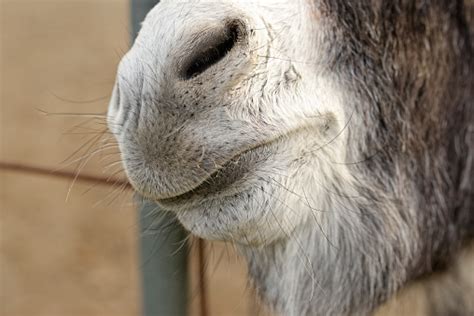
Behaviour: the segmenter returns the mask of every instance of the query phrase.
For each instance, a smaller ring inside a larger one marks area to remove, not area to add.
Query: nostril
[[[184,63],[187,65],[184,69],[182,76],[187,80],[197,76],[204,72],[213,65],[217,63],[225,57],[235,46],[242,38],[242,30],[241,23],[237,21],[233,21],[226,24],[225,28],[214,34],[198,48],[197,52],[192,55],[188,63]]]

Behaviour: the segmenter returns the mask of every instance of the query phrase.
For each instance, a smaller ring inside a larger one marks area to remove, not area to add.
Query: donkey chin
[[[250,277],[263,300],[282,315],[366,315],[415,282],[423,295],[426,315],[473,315],[474,278],[464,267],[474,261],[469,255],[474,236],[473,187],[474,165],[474,123],[471,24],[473,8],[462,1],[421,1],[263,0],[181,1],[163,0],[147,15],[136,42],[120,63],[108,113],[108,123],[119,144],[125,171],[136,191],[173,213],[189,231],[206,239],[233,241],[247,259]]]

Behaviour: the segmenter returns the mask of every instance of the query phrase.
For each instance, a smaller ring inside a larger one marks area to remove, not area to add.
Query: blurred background
[[[113,147],[103,147],[109,137],[103,118],[114,81],[117,64],[130,45],[130,0],[0,0],[0,162],[18,163],[53,170],[55,174],[69,172],[123,180],[117,149]],[[68,315],[87,316],[98,315],[130,316],[141,315],[143,310],[143,295],[141,277],[144,263],[140,261],[139,240],[141,233],[138,212],[131,191],[122,186],[87,183],[70,179],[20,172],[5,171],[0,168],[0,316],[51,316]],[[202,268],[205,272],[207,315],[251,315],[264,314],[247,282],[245,264],[236,254],[231,244],[205,242],[203,257],[195,247],[190,247],[188,268],[189,282],[187,293],[190,306],[190,315],[202,315]],[[381,309],[377,315],[426,315],[425,289],[415,285]],[[98,148],[106,148],[95,155],[89,155]],[[150,251],[150,256],[160,250],[158,246]],[[197,245],[192,237],[189,244]]]
[[[80,173],[107,177],[122,178],[115,149],[88,159],[86,153],[95,137],[105,128],[102,119],[70,113],[105,113],[115,76],[116,67],[121,57],[128,49],[130,41],[129,0],[0,0],[0,47],[0,106],[0,161],[27,164],[62,171],[77,171],[80,162],[87,160]],[[52,177],[0,170],[0,314],[5,316],[60,315],[140,315],[142,310],[138,240],[139,233],[137,209],[131,192],[120,188]],[[209,313],[213,315],[248,315],[254,304],[246,279],[244,263],[235,256],[232,246],[209,242],[205,248]],[[198,268],[195,251],[191,249],[189,297],[192,315],[199,315]]]

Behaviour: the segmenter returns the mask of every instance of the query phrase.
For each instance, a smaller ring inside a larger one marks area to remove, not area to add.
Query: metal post
[[[144,316],[185,316],[187,312],[187,246],[185,242],[186,233],[173,214],[162,210],[158,210],[157,206],[151,202],[141,204],[139,212],[141,233],[140,238],[140,245],[142,284],[143,310]],[[140,28],[140,24],[150,9],[157,4],[160,0],[131,0],[132,41],[136,36]]]

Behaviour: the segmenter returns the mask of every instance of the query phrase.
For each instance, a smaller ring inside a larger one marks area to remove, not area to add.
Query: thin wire
[[[28,174],[47,176],[65,179],[74,179],[77,175],[71,171],[55,170],[43,167],[33,166],[25,164],[5,162],[0,162],[0,170],[15,172],[20,172]],[[131,184],[125,180],[108,178],[94,175],[81,174],[77,176],[77,181],[90,182],[106,185],[122,185],[128,189],[132,189]]]
[[[103,185],[114,186],[119,185],[123,187],[123,190],[129,189],[133,189],[130,183],[125,180],[84,174],[76,175],[75,172],[70,171],[58,170],[18,163],[4,162],[0,162],[0,170],[12,172],[19,172],[31,175],[35,175],[46,176],[64,179],[72,179],[76,178],[77,181],[90,182]],[[200,294],[200,316],[209,316],[208,309],[207,280],[205,268],[206,255],[205,250],[206,246],[204,240],[199,237],[197,242],[198,252],[199,284]]]
[[[199,237],[197,243],[198,251],[198,255],[199,277],[200,301],[200,316],[208,316],[208,307],[207,292],[207,288],[205,262],[205,241]]]

